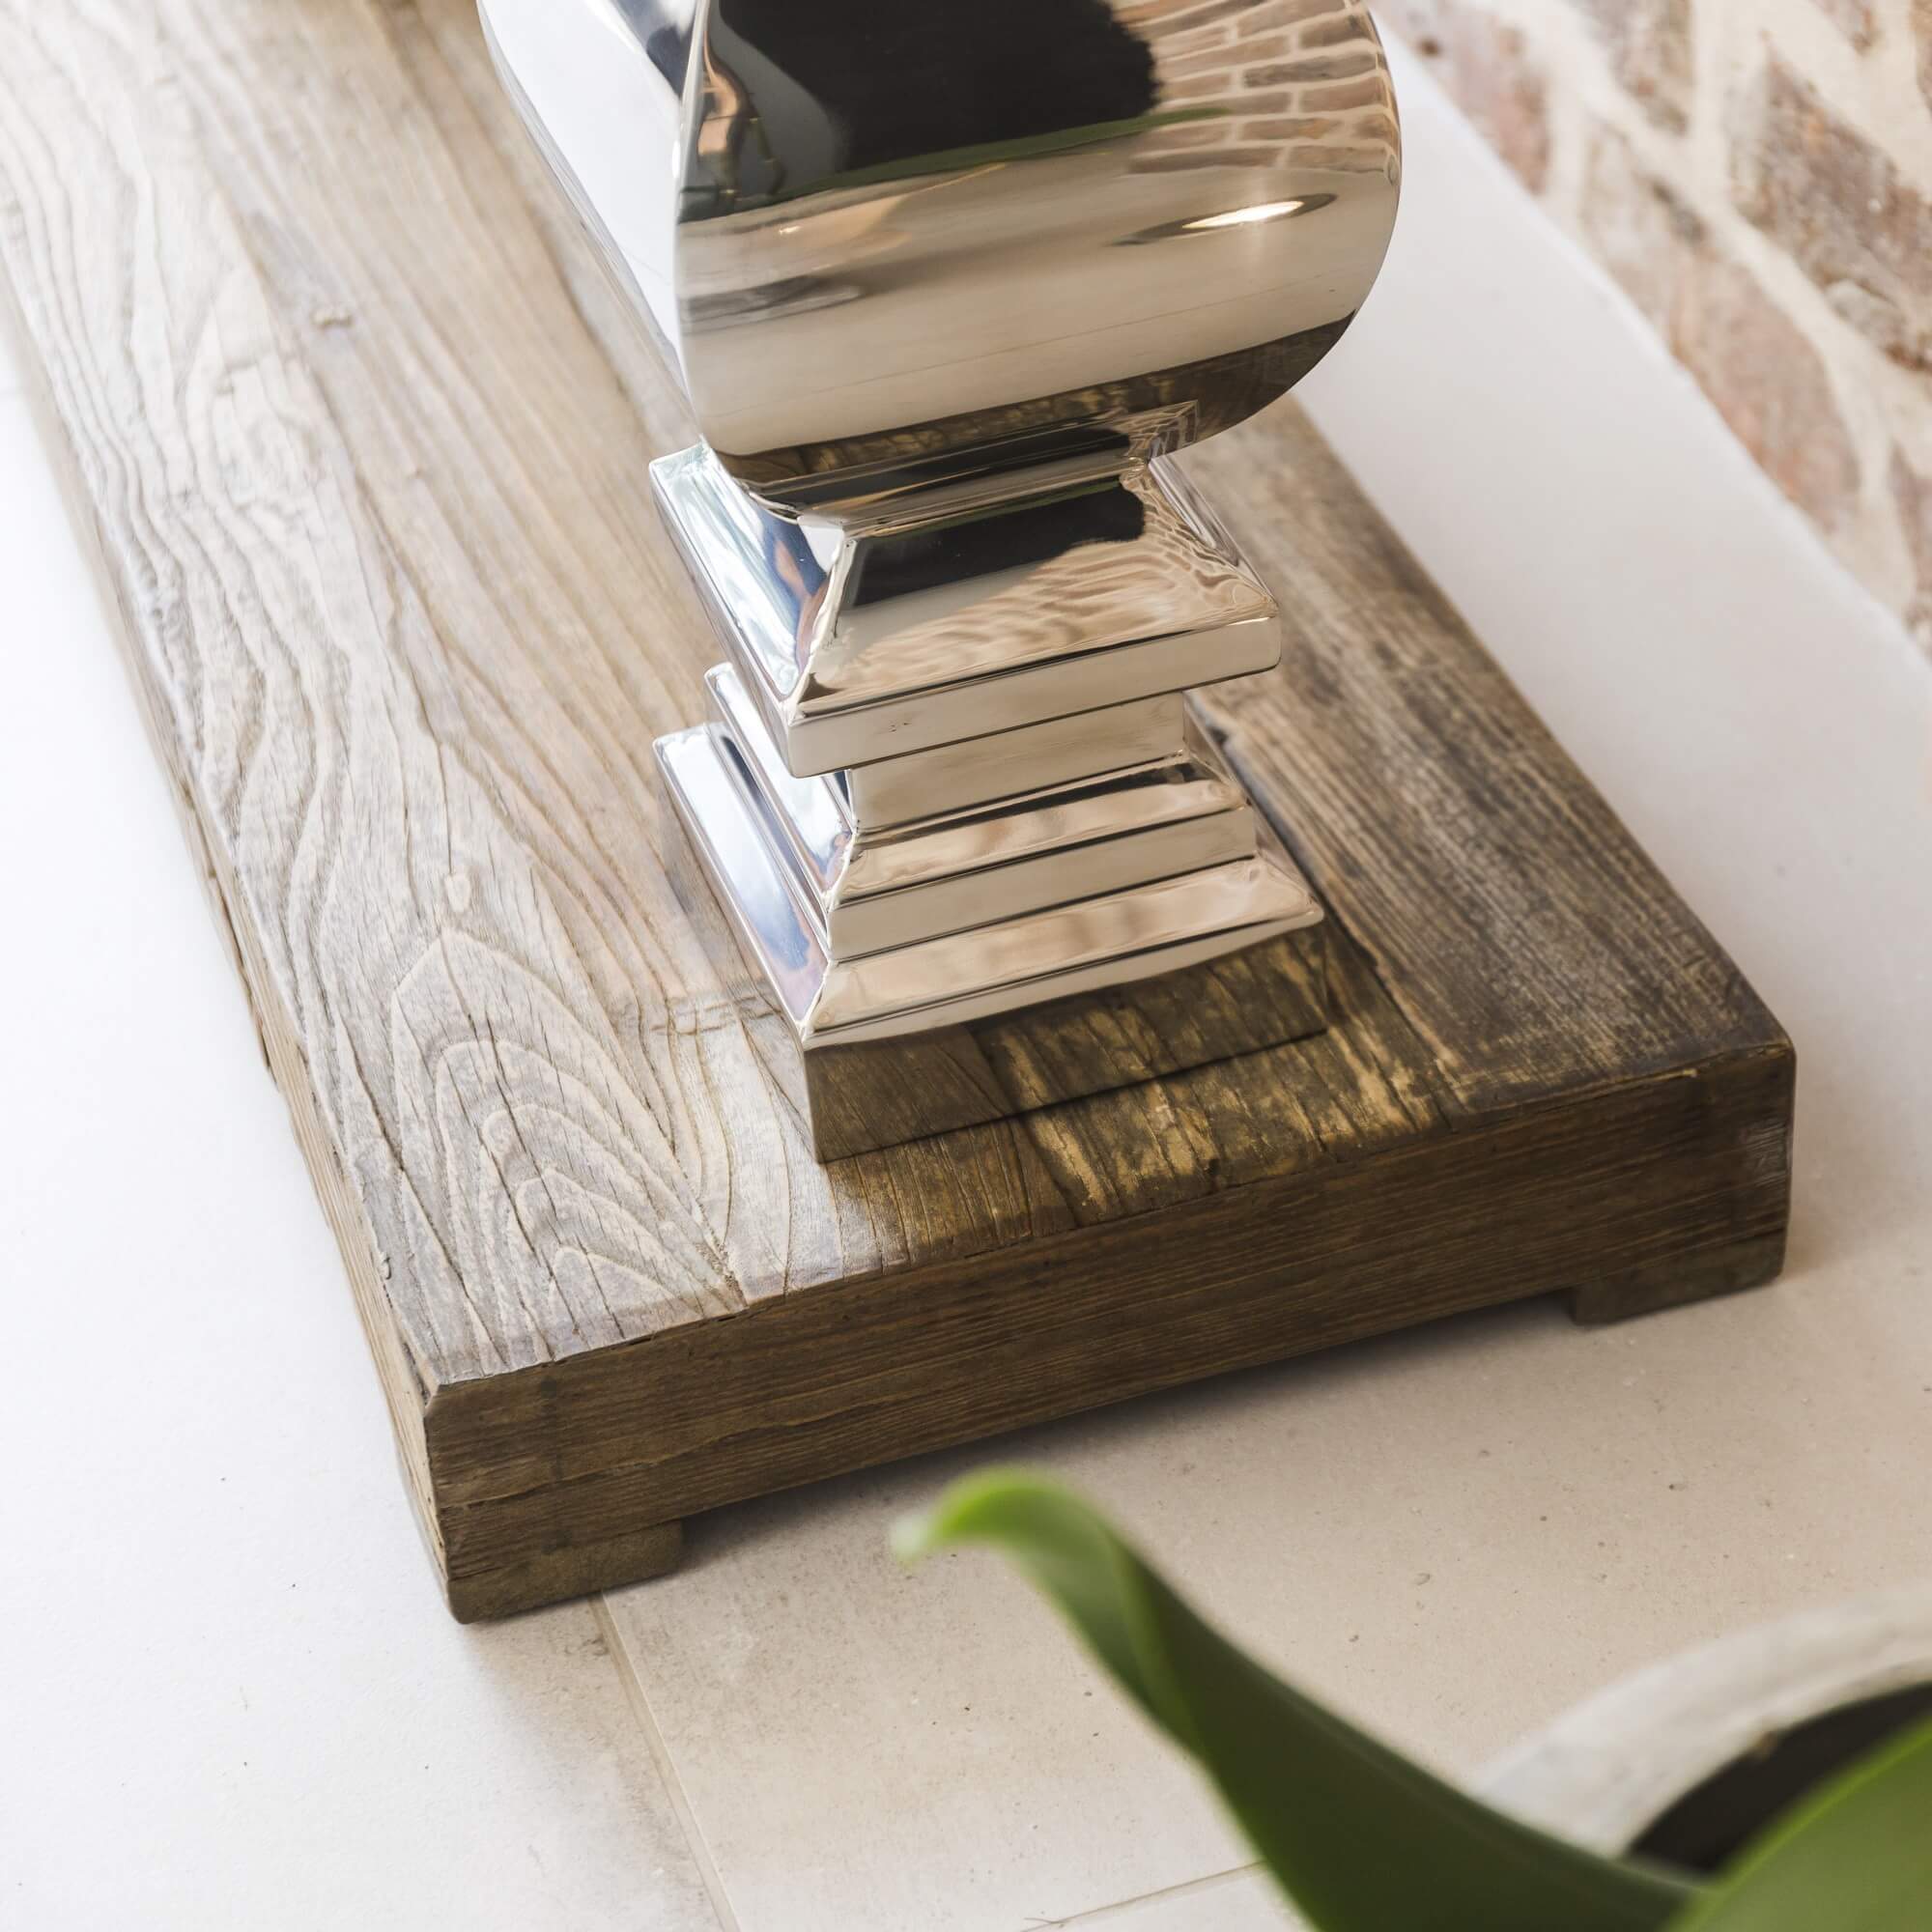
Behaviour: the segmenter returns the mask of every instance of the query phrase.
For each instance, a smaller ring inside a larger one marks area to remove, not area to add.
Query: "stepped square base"
[[[786,770],[818,775],[1020,730],[1268,669],[1281,646],[1273,598],[1211,509],[1174,465],[1161,459],[1124,472],[1035,478],[1027,495],[857,527],[781,516],[746,494],[702,445],[655,461],[650,476],[660,511],[747,692],[762,713]]]
[[[821,1159],[832,1159],[1076,1098],[1302,1037],[1326,1024],[1325,943],[1319,901],[1271,836],[1250,827],[1248,856],[856,957],[835,957],[767,800],[724,724],[712,723],[658,741],[664,786],[696,859],[672,874],[688,906],[707,891],[724,910],[740,950],[739,998],[775,1004],[784,1024],[780,1077]],[[1090,874],[1094,862],[1074,852],[1068,862]]]
[[[850,522],[782,515],[749,495],[702,444],[651,466],[657,505],[730,660],[708,674],[712,722],[656,744],[668,803],[739,944],[753,993],[774,1003],[788,1032],[787,1081],[820,1159],[838,1158],[1118,1088],[1304,1037],[1326,1023],[1321,907],[1185,708],[1184,688],[1270,668],[1280,654],[1276,604],[1233,539],[1177,469],[1159,459],[1117,469],[1053,468],[985,488],[910,494]]]

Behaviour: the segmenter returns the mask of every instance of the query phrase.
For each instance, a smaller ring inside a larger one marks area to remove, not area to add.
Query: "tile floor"
[[[0,355],[0,627],[15,680],[0,726],[10,917],[0,954],[0,1228],[15,1379],[1,1409],[0,1927],[80,1928],[676,1928],[676,1932],[1011,1932],[1067,1922],[1118,1932],[1253,1932],[1283,1921],[1212,1807],[998,1566],[962,1556],[903,1576],[883,1545],[890,1520],[976,1458],[938,1457],[704,1520],[678,1575],[593,1603],[468,1631],[444,1619],[414,1539],[350,1299],[137,720],[14,369]],[[1599,1333],[1533,1305],[1229,1380],[999,1444],[1097,1492],[1233,1628],[1303,1680],[1443,1765],[1467,1769],[1612,1673],[1740,1623],[1925,1574],[1932,1542],[1932,668],[1831,563],[1599,275],[1554,241],[1492,158],[1409,74],[1410,194],[1384,285],[1309,401],[1385,509],[1791,1028],[1803,1060],[1797,1236],[1788,1278],[1768,1292]]]

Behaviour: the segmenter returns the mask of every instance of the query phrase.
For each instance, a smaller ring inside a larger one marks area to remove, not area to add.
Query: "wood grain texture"
[[[1202,449],[1191,464],[1283,598],[1289,643],[1281,672],[1216,696],[1204,714],[1332,910],[1336,1023],[1321,1037],[991,1125],[820,1167],[782,1091],[782,1023],[749,983],[716,908],[675,895],[680,853],[649,775],[651,739],[698,716],[708,634],[649,505],[648,461],[691,436],[512,124],[463,0],[0,0],[0,255],[145,706],[236,949],[268,1054],[342,1247],[431,1540],[460,1614],[489,1613],[639,1574],[668,1559],[665,1520],[759,1490],[1445,1312],[1560,1287],[1599,1319],[1764,1278],[1778,1265],[1788,1196],[1791,1060],[1781,1033],[1292,408]]]

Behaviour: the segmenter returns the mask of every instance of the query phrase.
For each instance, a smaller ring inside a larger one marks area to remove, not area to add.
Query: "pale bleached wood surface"
[[[1007,1239],[1065,1221],[1050,1182],[1009,1128],[875,1157],[833,1174],[816,1166],[760,1067],[756,1035],[774,1019],[735,1005],[665,885],[649,742],[694,716],[706,651],[681,582],[655,530],[644,481],[648,460],[681,432],[641,424],[567,296],[514,182],[412,9],[269,4],[13,6],[0,13],[9,270],[74,456],[162,741],[230,899],[262,947],[264,1027],[289,1027],[424,1380],[431,1386],[638,1335],[797,1285],[951,1252],[962,1228]]]
[[[987,1127],[818,1167],[777,1081],[776,1017],[748,983],[715,908],[673,890],[676,854],[648,776],[651,738],[697,715],[708,635],[650,509],[646,465],[689,429],[634,342],[496,90],[467,0],[0,0],[0,253],[159,746],[236,942],[268,1052],[341,1241],[434,1541],[463,1541],[472,1576],[508,1563],[552,1566],[481,1602],[495,1607],[614,1573],[572,1548],[638,1545],[651,1515],[917,1445],[928,1422],[863,1431],[867,1367],[793,1419],[803,1461],[739,1446],[689,1481],[652,1476],[728,1426],[678,1382],[671,1337],[838,1337],[840,1317],[807,1307],[836,1291],[889,1343],[923,1294],[1018,1296],[1077,1274],[1078,1242],[1136,1217],[1079,1308],[1104,1331],[1108,1298],[1204,1269],[1288,1265],[1253,1230],[1299,1185],[1388,1154],[1416,1179],[1415,1239],[1438,1223],[1463,1272],[1411,1283],[1413,1257],[1311,1283],[1303,1325],[1226,1312],[1199,1347],[1077,1381],[1078,1361],[976,1407],[964,1382],[929,1410],[957,1434],[1542,1286],[1582,1286],[1589,1252],[1640,1301],[1761,1278],[1781,1243],[1789,1055],[1775,1025],[1291,409],[1205,449],[1195,465],[1283,595],[1291,643],[1281,673],[1219,696],[1208,712],[1334,911],[1339,1021],[1322,1038]],[[1482,1269],[1481,1218],[1445,1200],[1408,1151],[1462,1137],[1446,1177],[1520,1107],[1549,1110],[1549,1129],[1514,1133],[1520,1249],[1552,1270]],[[1618,1197],[1607,1187],[1649,1136],[1677,1148],[1682,1171]],[[622,1477],[606,1499],[554,1496],[546,1486],[593,1471]],[[651,1437],[654,1385],[688,1431],[674,1445]],[[1338,1194],[1331,1240],[1376,1217]],[[1592,1188],[1596,1221],[1536,1182]],[[716,1321],[799,1304],[796,1324]],[[495,1546],[485,1503],[523,1513]],[[581,1406],[549,1372],[584,1364]],[[1572,1243],[1536,1246],[1538,1215]]]

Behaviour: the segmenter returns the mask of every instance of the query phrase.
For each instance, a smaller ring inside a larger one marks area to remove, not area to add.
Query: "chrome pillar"
[[[658,501],[724,643],[707,722],[658,744],[668,789],[714,892],[798,1046],[795,1094],[826,1157],[1119,1085],[1293,1037],[1323,1024],[1320,906],[1183,707],[1186,689],[1268,668],[1280,650],[1273,599],[1169,458],[1280,396],[1335,343],[1376,276],[1393,219],[1399,168],[1394,105],[1379,43],[1356,0],[1250,0],[1238,6],[1100,0],[484,0],[493,47],[517,100],[691,402],[705,441],[653,466]]]

